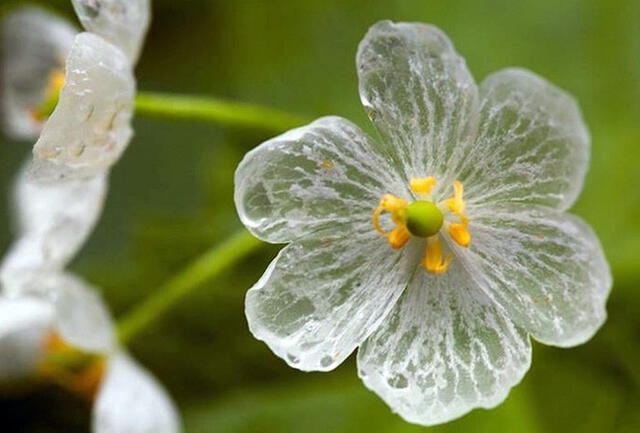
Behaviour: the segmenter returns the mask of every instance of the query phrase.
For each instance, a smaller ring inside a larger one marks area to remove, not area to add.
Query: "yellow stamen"
[[[422,264],[426,268],[429,273],[436,274],[441,274],[446,272],[452,259],[452,255],[449,254],[443,261],[443,250],[442,243],[437,235],[427,239],[427,245],[426,254]]]
[[[405,225],[399,225],[394,229],[393,229],[387,237],[388,241],[392,248],[397,249],[402,248],[409,240],[410,234]]]
[[[58,103],[60,92],[65,83],[65,73],[63,69],[59,68],[52,71],[49,76],[44,96],[44,99],[39,107],[34,107],[29,111],[34,120],[41,122],[51,115]]]
[[[463,247],[469,247],[471,240],[471,236],[467,228],[467,222],[461,223],[453,223],[449,225],[448,232],[452,239],[459,245]]]
[[[427,177],[425,178],[412,178],[410,181],[410,187],[411,191],[417,194],[430,194],[432,189],[435,185],[436,181],[434,177]]]
[[[461,182],[456,180],[453,185],[454,191],[454,197],[450,198],[445,201],[450,211],[458,215],[463,215],[465,210],[465,204],[463,198],[464,188]]]
[[[391,213],[393,221],[397,224],[401,223],[401,214],[407,205],[407,201],[389,194],[385,194],[380,201],[378,206],[373,213],[373,225],[378,233],[384,236],[388,236],[389,232],[385,231],[379,223],[379,219],[383,211]]]
[[[43,340],[43,348],[45,356],[37,368],[37,372],[41,378],[64,388],[79,395],[92,402],[96,396],[105,374],[105,358],[100,355],[83,351],[73,347],[61,338],[59,334],[52,332]]]

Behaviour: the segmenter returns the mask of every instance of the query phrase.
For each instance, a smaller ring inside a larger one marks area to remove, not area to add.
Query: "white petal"
[[[150,21],[150,0],[73,0],[73,5],[80,20],[86,29],[103,37],[124,50],[133,62],[137,61]]]
[[[515,322],[543,343],[561,346],[572,346],[586,341],[597,331],[606,318],[605,305],[612,283],[609,267],[598,239],[588,225],[577,217],[544,208],[525,205],[510,205],[475,211],[471,218],[470,230],[472,237],[471,247],[467,250],[457,249],[472,276],[485,292],[504,308]]]
[[[349,121],[338,117],[324,117],[302,128],[295,129],[262,144],[245,156],[235,173],[235,203],[242,222],[257,237],[270,242],[285,242],[320,229],[341,224],[364,223],[371,227],[371,216],[383,193],[407,188],[397,182],[392,168],[365,133]]]
[[[16,212],[17,240],[6,255],[0,271],[2,283],[7,286],[14,286],[36,271],[50,271],[62,269],[82,245],[90,234],[102,210],[107,187],[106,174],[87,179],[72,180],[50,184],[34,182],[24,169],[17,178],[14,193],[14,200]]]
[[[38,180],[90,177],[104,172],[119,159],[129,142],[132,134],[131,123],[135,85],[130,63],[122,51],[98,36],[88,33],[83,33],[77,36],[68,58],[65,84],[62,88],[58,105],[46,123],[40,138],[34,148],[34,162],[33,173]]]
[[[36,138],[40,132],[42,124],[31,115],[31,110],[38,108],[43,101],[51,72],[64,67],[64,63],[76,33],[75,28],[55,15],[35,7],[22,7],[9,14],[3,22],[2,69],[2,112],[5,131],[14,138]]]
[[[57,274],[43,279],[40,289],[51,297],[55,305],[56,311],[56,323],[57,331],[61,337],[71,344],[81,349],[92,352],[105,352],[111,350],[115,344],[115,330],[113,322],[107,307],[99,293],[99,290],[79,278],[66,274]]]
[[[32,275],[27,284],[23,286],[16,292],[9,292],[9,296],[16,297],[32,296],[52,305],[55,313],[53,328],[64,340],[70,344],[86,351],[103,353],[112,350],[115,344],[114,325],[107,308],[97,289],[81,279],[70,274],[58,273],[40,273]]]
[[[40,361],[42,354],[42,344],[44,338],[51,328],[54,316],[53,308],[49,303],[33,298],[10,299],[0,296],[0,380],[9,380],[23,377],[31,373]]]
[[[366,386],[381,396],[390,407],[408,421],[424,425],[431,425],[452,420],[478,407],[491,408],[502,402],[508,394],[511,387],[519,382],[530,366],[531,347],[526,333],[514,325],[504,313],[473,284],[460,264],[455,261],[446,274],[434,276],[420,270],[396,307],[380,328],[363,344],[358,353],[359,374]]]
[[[181,430],[178,416],[175,407],[166,392],[149,373],[138,365],[124,353],[118,353],[110,358],[105,379],[99,392],[93,411],[93,433],[176,433]]]
[[[477,131],[478,104],[478,89],[463,59],[458,55],[448,37],[434,26],[417,23],[393,23],[389,21],[382,21],[371,27],[358,49],[357,60],[361,98],[369,116],[390,146],[394,148],[408,178],[414,177],[437,176],[440,184],[452,181],[454,162],[464,156]]]
[[[392,250],[383,238],[370,229],[362,233],[352,232],[343,236],[330,230],[331,237],[320,234],[293,243],[284,248],[269,267],[261,279],[246,295],[246,312],[250,329],[256,338],[265,341],[274,352],[294,367],[305,371],[333,369],[343,361],[378,325],[393,306],[405,287],[419,260],[419,252],[411,243],[399,251]]]
[[[571,206],[581,190],[588,164],[590,148],[590,137],[575,100],[568,94],[529,71],[518,69],[508,69],[490,75],[480,86],[482,105],[479,138],[460,169],[459,179],[465,184],[465,195],[470,203],[478,202],[486,205],[497,202],[516,202],[552,206],[564,211]]]

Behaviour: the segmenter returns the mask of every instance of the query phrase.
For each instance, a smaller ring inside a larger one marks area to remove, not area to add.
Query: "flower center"
[[[31,116],[38,122],[42,122],[48,118],[52,114],[58,103],[60,92],[65,82],[65,76],[64,71],[60,68],[55,69],[49,74],[47,86],[44,95],[41,105],[30,110]]]
[[[40,376],[64,388],[81,396],[91,402],[96,396],[105,374],[105,358],[101,355],[84,351],[73,347],[68,344],[56,333],[52,332],[44,339],[44,355],[36,370]]]
[[[457,180],[453,184],[453,196],[437,204],[432,201],[431,192],[436,183],[435,177],[415,178],[410,180],[410,190],[419,198],[411,202],[389,194],[383,196],[373,214],[373,224],[376,231],[387,239],[391,247],[395,249],[402,248],[412,236],[427,239],[426,255],[421,263],[429,273],[440,274],[446,272],[453,257],[450,253],[444,258],[440,233],[444,227],[451,239],[462,247],[469,247],[471,240],[471,236],[468,230],[469,221],[465,213],[465,203],[463,199],[463,184]],[[391,231],[385,231],[380,222],[380,217],[385,212],[389,213],[392,221],[395,226]],[[445,221],[445,215],[453,216],[454,221]]]

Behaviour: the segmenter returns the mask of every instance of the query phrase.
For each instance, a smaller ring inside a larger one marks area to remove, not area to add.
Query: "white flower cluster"
[[[172,402],[160,385],[119,347],[111,318],[96,288],[67,272],[65,267],[86,240],[100,215],[105,197],[110,167],[118,160],[130,141],[135,85],[133,71],[149,22],[150,0],[73,0],[73,5],[86,31],[78,34],[70,25],[47,12],[33,8],[23,8],[7,16],[4,27],[3,114],[6,131],[22,139],[37,138],[32,159],[21,172],[15,185],[14,200],[17,235],[0,268],[0,380],[14,380],[30,375],[39,375],[55,380],[87,397],[93,404],[93,432],[100,433],[173,433],[180,430],[178,416]],[[53,95],[55,109],[49,113],[37,112]]]

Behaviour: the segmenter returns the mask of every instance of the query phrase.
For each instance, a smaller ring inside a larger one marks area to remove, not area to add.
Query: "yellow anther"
[[[399,225],[389,233],[387,237],[388,241],[392,248],[397,249],[401,248],[408,242],[410,238],[410,234],[405,225]]]
[[[90,402],[95,399],[105,374],[105,358],[101,355],[83,351],[70,345],[56,333],[52,332],[43,341],[44,356],[37,367],[37,373],[43,378],[85,398]]]
[[[463,198],[464,188],[461,182],[456,180],[453,185],[454,191],[454,197],[450,198],[445,201],[450,211],[458,215],[463,215],[465,210],[465,204]]]
[[[471,240],[471,236],[467,228],[467,222],[461,223],[453,223],[449,225],[448,232],[452,239],[459,245],[463,247],[469,247]]]
[[[389,194],[385,194],[381,199],[379,205],[374,211],[373,216],[373,224],[377,232],[384,236],[388,236],[389,232],[385,231],[380,224],[379,219],[383,211],[391,213],[392,219],[396,224],[404,223],[401,220],[403,211],[407,205],[407,201]]]
[[[60,92],[65,83],[65,74],[63,69],[59,68],[52,71],[48,77],[48,81],[44,95],[44,98],[40,106],[34,107],[29,111],[34,120],[41,122],[51,115],[58,103]]]
[[[443,249],[442,244],[438,236],[433,236],[427,240],[427,246],[425,258],[423,260],[422,264],[430,274],[441,274],[446,272],[452,259],[452,255],[447,255],[447,257],[443,259]]]
[[[435,185],[436,181],[434,177],[427,177],[425,178],[412,178],[410,181],[410,187],[411,191],[417,194],[430,194],[432,189]]]

